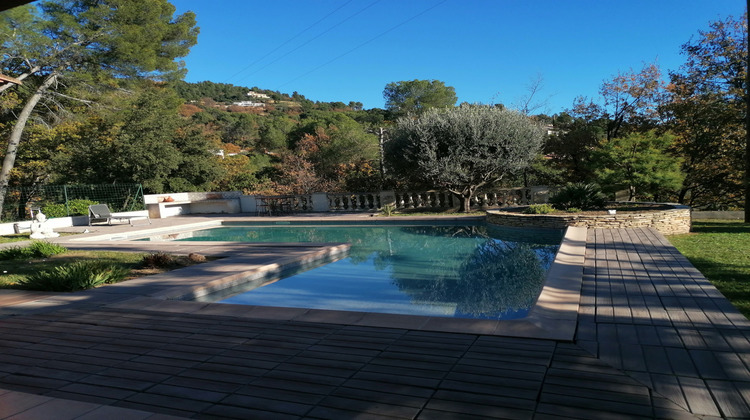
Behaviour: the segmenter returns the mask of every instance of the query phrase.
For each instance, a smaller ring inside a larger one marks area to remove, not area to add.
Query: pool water
[[[191,232],[189,236],[177,240],[202,241],[351,243],[350,252],[345,258],[281,279],[272,279],[260,284],[248,283],[247,290],[229,297],[221,294],[207,299],[226,303],[250,305],[308,308],[483,319],[512,319],[524,317],[541,292],[547,271],[553,260],[562,237],[562,231],[538,231],[544,234],[490,226],[477,222],[445,225],[424,224],[359,226],[355,225],[305,225],[229,226]]]

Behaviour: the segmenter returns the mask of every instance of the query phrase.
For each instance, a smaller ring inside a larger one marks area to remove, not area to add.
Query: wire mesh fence
[[[112,211],[132,211],[145,209],[142,184],[100,184],[98,185],[49,185],[8,189],[0,218],[1,222],[9,222],[31,219],[37,210],[41,210],[47,217],[58,217],[84,215],[88,214],[88,206],[94,204],[107,204]]]

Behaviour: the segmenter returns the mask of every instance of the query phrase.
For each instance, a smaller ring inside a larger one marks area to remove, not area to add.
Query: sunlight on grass
[[[12,260],[0,261],[0,288],[13,287],[19,280],[37,272],[50,269],[60,265],[77,261],[94,260],[108,263],[121,265],[129,269],[133,269],[137,267],[143,257],[144,253],[132,253],[105,251],[68,251],[68,252],[47,258],[26,260]]]
[[[735,220],[694,220],[691,234],[668,236],[669,241],[684,255],[690,260],[692,264],[724,294],[746,317],[750,318],[750,224]]]
[[[29,233],[23,233],[19,234],[15,234],[11,235],[0,236],[0,244],[3,243],[8,243],[22,241],[29,240]]]

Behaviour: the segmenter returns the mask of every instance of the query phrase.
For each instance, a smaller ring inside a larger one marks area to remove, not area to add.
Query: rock
[[[188,258],[191,262],[200,263],[204,262],[206,261],[206,257],[200,254],[194,253],[190,253],[188,256]]]

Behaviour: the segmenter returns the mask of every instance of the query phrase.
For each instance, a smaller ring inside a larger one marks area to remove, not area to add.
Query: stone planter
[[[691,207],[669,203],[665,209],[636,211],[619,211],[614,214],[590,214],[584,213],[548,214],[542,215],[521,213],[518,208],[509,211],[497,210],[487,211],[487,222],[503,226],[524,227],[532,227],[562,229],[571,226],[594,228],[627,228],[652,227],[664,235],[682,234],[690,232],[691,222]]]

